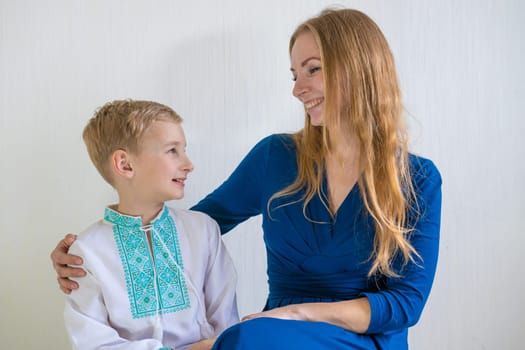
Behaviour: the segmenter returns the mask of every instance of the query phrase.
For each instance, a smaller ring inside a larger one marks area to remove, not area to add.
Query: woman
[[[192,209],[208,213],[218,222],[223,233],[252,216],[262,214],[268,263],[269,293],[265,311],[245,317],[243,322],[225,331],[213,346],[220,349],[407,349],[407,329],[417,322],[430,291],[438,257],[441,198],[441,177],[432,162],[408,153],[399,88],[393,58],[385,38],[375,23],[359,10],[325,10],[298,26],[290,41],[291,70],[295,81],[293,93],[305,106],[305,127],[294,135],[272,135],[259,142],[224,183]],[[62,240],[52,254],[62,290],[71,289],[71,282],[66,278],[80,272],[63,267],[64,263],[75,263],[66,252],[70,241]]]

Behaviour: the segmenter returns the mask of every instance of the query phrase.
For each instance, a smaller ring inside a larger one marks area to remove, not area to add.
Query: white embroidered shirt
[[[64,314],[67,331],[74,349],[93,349],[101,347],[113,349],[159,349],[164,348],[183,349],[200,340],[218,335],[225,329],[239,321],[235,297],[236,274],[230,257],[221,239],[217,224],[205,214],[195,211],[175,209],[164,206],[158,216],[148,226],[142,227],[141,218],[123,215],[106,207],[104,219],[94,224],[81,234],[70,249],[70,253],[83,257],[87,276],[76,280],[81,287],[67,296]]]

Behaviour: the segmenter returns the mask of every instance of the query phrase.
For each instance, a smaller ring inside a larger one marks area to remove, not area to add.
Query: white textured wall
[[[113,98],[150,98],[168,104],[183,115],[189,144],[188,150],[197,167],[187,184],[187,199],[176,204],[186,208],[217,186],[231,171],[251,146],[268,133],[294,131],[302,126],[302,110],[292,97],[287,49],[288,37],[297,23],[331,3],[319,0],[212,1],[0,0],[0,150],[1,154],[0,195],[0,348],[13,349],[32,348],[69,349],[62,321],[63,296],[58,290],[49,258],[50,251],[65,232],[77,232],[102,215],[102,207],[116,199],[111,189],[98,176],[88,159],[80,136],[83,126],[96,107]],[[410,340],[413,349],[520,349],[525,316],[523,261],[521,254],[525,242],[524,205],[525,189],[524,142],[520,135],[525,129],[524,65],[525,4],[519,0],[412,1],[338,1],[343,5],[364,10],[380,24],[390,42],[396,58],[413,136],[413,150],[434,160],[442,172],[444,197],[441,254],[435,285],[421,322],[411,330]],[[241,313],[255,312],[263,306],[266,293],[265,256],[257,217],[225,237],[239,271],[239,299]]]

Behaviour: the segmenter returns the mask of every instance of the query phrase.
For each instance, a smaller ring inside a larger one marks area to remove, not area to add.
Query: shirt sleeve
[[[441,209],[441,177],[437,169],[432,162],[418,157],[411,165],[417,170],[412,173],[412,180],[414,184],[418,202],[415,215],[414,230],[411,234],[410,239],[411,244],[421,257],[415,257],[415,263],[410,262],[407,266],[402,267],[402,261],[397,261],[397,267],[402,277],[396,278],[388,278],[384,289],[375,293],[363,293],[368,299],[371,309],[371,319],[367,334],[374,334],[412,326],[418,321],[430,292],[434,277],[438,258]]]
[[[213,326],[215,335],[219,335],[222,331],[239,322],[239,318],[236,297],[236,287],[237,277],[233,262],[221,238],[219,228],[215,221],[209,219],[208,229],[211,235],[210,242],[210,254],[207,266],[204,287],[204,294],[206,309],[206,315],[209,323]]]
[[[104,348],[105,349],[115,349],[137,350],[160,349],[164,346],[160,342],[154,339],[148,339],[137,341],[129,341],[120,337],[116,330],[110,326],[100,286],[100,281],[90,272],[89,259],[84,259],[84,268],[86,272],[86,276],[75,280],[81,287],[67,296],[64,312],[65,323],[73,349],[79,349],[83,350]],[[77,241],[70,248],[71,253],[85,258],[85,249],[83,249],[81,242]]]
[[[219,225],[220,229],[223,234],[229,231],[242,222],[261,213],[261,209],[266,205],[263,203],[263,192],[260,186],[264,177],[272,135],[262,140],[256,145],[252,149],[245,157],[225,182],[222,183],[217,189],[207,196],[197,204],[190,209],[194,210],[204,212],[213,218]]]

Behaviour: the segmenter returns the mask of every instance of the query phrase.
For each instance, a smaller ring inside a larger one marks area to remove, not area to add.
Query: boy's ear
[[[130,178],[134,175],[130,154],[124,150],[117,150],[112,154],[111,161],[111,165],[115,172],[119,175],[126,178]]]

